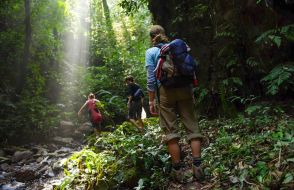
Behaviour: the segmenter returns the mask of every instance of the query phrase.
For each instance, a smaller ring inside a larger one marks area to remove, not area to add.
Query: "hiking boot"
[[[193,172],[192,174],[191,170],[184,170],[184,168],[181,168],[177,170],[173,168],[171,172],[171,176],[173,180],[177,182],[182,184],[191,182],[192,180],[193,182]]]
[[[203,170],[200,165],[199,167],[198,167],[194,165],[192,165],[193,174],[196,180],[197,181],[199,182],[204,181],[205,177]]]

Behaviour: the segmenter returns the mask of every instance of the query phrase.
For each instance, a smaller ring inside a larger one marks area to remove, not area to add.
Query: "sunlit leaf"
[[[293,182],[293,175],[291,173],[287,173],[285,176],[284,181],[283,179],[283,184],[286,184],[291,182],[292,180]]]

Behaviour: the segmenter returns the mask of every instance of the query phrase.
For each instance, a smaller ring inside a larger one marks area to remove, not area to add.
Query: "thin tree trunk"
[[[104,12],[104,14],[106,18],[107,23],[111,23],[110,16],[110,11],[106,0],[102,0]]]
[[[108,29],[109,34],[112,36],[114,36],[114,32],[112,26],[112,22],[111,20],[109,7],[106,0],[102,0],[104,13],[105,18],[107,27]]]
[[[109,7],[107,3],[107,0],[102,0],[103,10],[105,18],[106,25],[107,29],[108,41],[109,45],[113,46],[115,49],[117,46],[117,45],[114,29],[113,29],[111,17]],[[112,53],[114,52],[109,52]]]
[[[29,63],[30,59],[30,49],[32,34],[31,23],[30,4],[30,0],[25,0],[25,39],[24,50],[23,61],[21,65],[20,63],[19,70],[19,74],[17,80],[17,86],[16,90],[17,94],[21,94],[21,93],[23,90],[25,83],[26,76],[27,72],[27,67]]]

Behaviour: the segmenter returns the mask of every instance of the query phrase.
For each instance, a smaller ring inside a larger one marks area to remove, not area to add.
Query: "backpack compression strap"
[[[160,49],[160,57],[158,61],[157,65],[154,71],[156,71],[156,79],[160,80],[161,74],[162,66],[165,60],[164,58],[167,53],[170,49],[170,47],[168,43],[167,45],[163,45]]]
[[[157,99],[158,104],[160,104],[160,99],[159,86],[156,75],[155,76],[156,93]],[[161,51],[162,46],[165,46],[162,44],[158,44],[153,47],[155,47],[159,48]],[[154,71],[155,73],[157,66],[158,68],[158,63],[157,64],[157,65]],[[161,59],[157,60],[159,61]]]

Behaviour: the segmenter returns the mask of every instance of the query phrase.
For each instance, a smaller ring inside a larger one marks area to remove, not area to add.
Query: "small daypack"
[[[102,116],[100,112],[97,108],[96,105],[96,101],[93,99],[92,99],[88,101],[88,109],[90,114],[90,118],[92,123],[97,124],[101,122],[102,120]]]
[[[160,57],[155,70],[156,72],[156,77],[160,82],[163,86],[170,87],[181,87],[193,84],[195,87],[198,83],[196,77],[196,62],[193,58],[188,52],[189,48],[183,40],[179,39],[175,39],[169,43],[164,45],[160,47]]]
[[[133,98],[135,99],[139,99],[144,96],[144,94],[141,88],[138,88],[136,92],[133,94]]]

